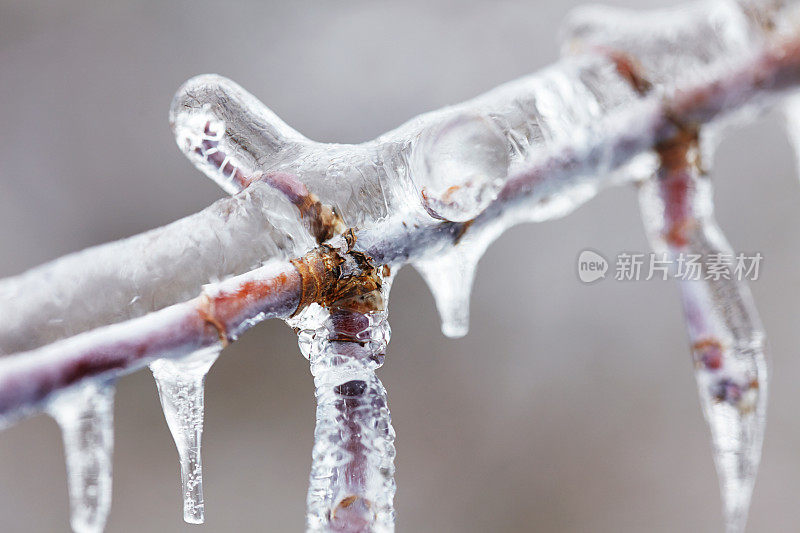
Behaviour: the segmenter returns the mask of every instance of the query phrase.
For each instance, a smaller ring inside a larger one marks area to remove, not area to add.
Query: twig
[[[345,248],[341,237],[334,238],[334,248],[323,248],[293,262],[277,260],[255,270],[206,286],[199,297],[149,313],[159,305],[152,302],[129,312],[128,316],[145,315],[110,325],[101,325],[104,309],[80,310],[70,305],[99,289],[91,284],[103,276],[91,264],[101,264],[104,272],[117,282],[127,270],[124,261],[170,263],[170,257],[152,257],[142,243],[167,232],[192,234],[191,225],[201,229],[192,245],[210,257],[221,257],[243,248],[233,229],[252,234],[280,235],[270,218],[258,209],[267,188],[254,183],[231,200],[222,200],[203,216],[195,215],[155,232],[77,254],[2,283],[0,291],[6,298],[0,330],[3,345],[13,347],[18,343],[41,344],[59,337],[49,335],[37,341],[18,341],[33,334],[48,318],[38,316],[53,303],[37,286],[54,287],[78,285],[78,289],[63,298],[62,315],[85,321],[84,333],[0,359],[0,413],[7,421],[39,408],[47,397],[81,380],[102,375],[116,375],[137,370],[156,357],[179,357],[215,342],[234,340],[239,332],[266,318],[287,317],[310,300],[303,293],[318,284],[335,284],[322,259],[332,250]],[[479,217],[467,223],[444,222],[420,213],[403,213],[382,221],[379,228],[367,227],[352,233],[356,240],[354,250],[368,255],[378,264],[398,265],[438,253],[458,242],[465,234],[495,236],[514,223],[553,217],[547,207],[550,201],[590,184],[591,192],[576,197],[575,206],[590,198],[598,188],[620,181],[612,172],[676,134],[676,123],[702,125],[750,106],[762,109],[774,103],[782,91],[800,85],[800,32],[774,38],[732,67],[710,79],[676,88],[669,95],[647,95],[609,116],[597,128],[604,133],[590,143],[566,142],[542,151],[533,150],[506,183],[498,197]],[[173,279],[137,280],[137,289],[154,298],[167,280],[180,279],[187,262],[175,259]],[[220,272],[208,263],[195,272],[190,285],[197,286]],[[517,90],[513,84],[475,102],[482,103]],[[395,137],[418,131],[423,119],[399,130]],[[593,174],[603,156],[610,155],[605,174]],[[206,229],[222,222],[217,228],[230,236],[229,241]],[[258,250],[247,258],[282,255]],[[258,230],[244,228],[245,224],[260,220]],[[621,181],[634,180],[637,176],[622,176]],[[304,273],[297,265],[311,265]]]

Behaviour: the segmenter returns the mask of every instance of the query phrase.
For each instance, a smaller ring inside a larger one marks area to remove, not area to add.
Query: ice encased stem
[[[747,285],[732,275],[727,279],[709,272],[705,263],[717,254],[733,258],[733,252],[714,220],[711,184],[693,164],[680,169],[662,169],[657,177],[646,182],[640,189],[640,202],[648,236],[655,250],[670,255],[673,264],[679,263],[679,256],[699,255],[702,259],[700,275],[680,280],[681,297],[695,366],[695,374],[703,412],[711,432],[713,451],[721,489],[727,533],[740,533],[744,531],[760,459],[766,419],[767,371],[764,334]]]
[[[315,440],[312,455],[313,460],[307,502],[307,530],[315,532],[327,531],[348,532],[394,532],[394,432],[387,404],[386,391],[374,371],[382,365],[390,333],[385,310],[365,313],[344,309],[324,310],[314,303],[296,319],[300,349],[310,362],[315,384],[317,402]]]
[[[636,126],[631,128],[619,112],[625,112],[639,97],[607,57],[584,57],[565,60],[537,74],[513,81],[473,100],[419,117],[372,141],[355,145],[318,143],[300,136],[236,83],[213,74],[189,79],[175,97],[170,118],[179,146],[195,165],[231,193],[258,175],[286,173],[298,176],[310,192],[340,215],[346,227],[368,227],[389,217],[422,209],[438,219],[466,222],[481,213],[507,184],[508,177],[540,163],[554,153],[565,153],[552,172],[564,171],[580,190],[568,203],[558,201],[567,187],[560,181],[554,190],[548,183],[537,183],[537,194],[548,199],[547,219],[562,214],[569,203],[571,208],[589,198],[585,191],[608,166],[621,164],[613,155],[626,159],[631,150],[649,143],[638,133],[616,144],[602,142],[609,136],[609,128],[620,131],[641,130],[641,123],[652,119],[634,111]],[[546,216],[540,209],[536,217]]]
[[[204,501],[202,480],[201,443],[204,413],[204,381],[209,370],[219,355],[220,347],[214,346],[178,360],[168,359],[157,360],[149,365],[156,382],[165,418],[179,453],[181,474],[184,520],[188,523],[199,524],[204,522]]]
[[[790,143],[794,151],[795,159],[795,163],[800,175],[800,93],[788,97],[784,103],[783,112],[785,126]]]
[[[47,411],[60,425],[64,443],[71,514],[71,527],[77,533],[100,533],[104,529],[110,509],[112,488],[113,412],[114,384],[94,380],[78,386],[61,394],[49,404]]]
[[[694,83],[710,79],[721,70],[729,67],[731,62],[746,55],[757,48],[763,38],[763,32],[752,11],[743,9],[737,2],[726,0],[705,0],[654,10],[637,10],[590,4],[572,10],[562,27],[563,50],[568,53],[594,51],[617,51],[634,60],[638,74],[660,90],[672,91],[677,86],[691,79]]]

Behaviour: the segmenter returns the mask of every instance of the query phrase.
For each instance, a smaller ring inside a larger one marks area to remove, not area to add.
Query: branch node
[[[227,330],[223,322],[216,318],[214,307],[214,300],[208,296],[205,292],[202,292],[199,299],[198,312],[203,321],[215,328],[221,343],[223,347],[226,347],[230,342],[228,337]]]
[[[350,228],[344,234],[347,249],[343,250],[324,244],[302,257],[291,261],[301,275],[301,296],[296,310],[293,316],[312,303],[316,303],[323,307],[331,309],[344,309],[364,313],[382,310],[384,305],[381,293],[383,268],[379,269],[368,255],[362,252],[353,250],[356,237]]]

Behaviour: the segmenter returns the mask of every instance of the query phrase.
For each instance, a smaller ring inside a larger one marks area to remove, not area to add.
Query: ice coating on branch
[[[549,69],[542,71],[535,81],[530,83],[527,101],[517,102],[519,107],[528,111],[529,125],[534,126],[522,135],[519,128],[509,128],[514,134],[509,139],[513,152],[520,155],[512,160],[510,181],[500,196],[516,192],[517,182],[531,196],[529,203],[514,211],[506,225],[529,221],[535,222],[564,216],[596,194],[601,188],[620,181],[629,181],[633,173],[624,171],[628,165],[642,166],[640,147],[652,145],[655,135],[664,126],[655,100],[644,98],[621,72],[619,66],[611,58],[601,55],[570,58]]]
[[[84,383],[62,393],[49,404],[47,411],[58,423],[62,431],[66,462],[71,514],[71,525],[74,533],[101,533],[105,526],[111,504],[112,482],[113,418],[114,386],[109,383],[102,383],[95,380]]]
[[[717,253],[732,258],[734,254],[714,221],[710,182],[692,164],[681,169],[665,168],[654,178],[642,186],[640,200],[645,226],[655,251],[669,254],[673,264],[681,265],[679,255],[700,254],[703,258],[699,265],[702,269],[700,279],[679,279],[682,300],[695,368],[695,374],[703,412],[711,432],[713,453],[720,482],[727,533],[740,533],[744,531],[751,497],[759,465],[766,418],[767,372],[764,335],[747,286],[733,277],[719,277],[708,271],[706,262]]]
[[[193,163],[229,191],[236,190],[257,176],[267,176],[278,172],[296,176],[309,192],[340,215],[346,227],[369,227],[386,219],[423,208],[437,219],[466,222],[481,212],[498,193],[510,171],[519,172],[562,146],[568,154],[589,153],[591,158],[581,176],[581,188],[598,170],[589,166],[604,165],[599,174],[605,174],[608,166],[622,163],[612,153],[614,146],[599,141],[611,124],[610,116],[628,106],[639,97],[611,60],[602,56],[568,59],[540,73],[511,82],[471,101],[420,116],[372,141],[359,144],[323,144],[306,139],[280,121],[270,110],[233,82],[217,75],[196,76],[181,88],[173,101],[171,120],[178,144]],[[625,127],[625,120],[615,119],[616,128]],[[637,112],[639,122],[650,119]],[[646,143],[646,137],[627,144]],[[582,169],[569,169],[574,174]]]
[[[0,353],[22,352],[97,327],[133,318],[196,295],[204,283],[251,270],[271,258],[297,257],[315,245],[319,237],[309,232],[309,219],[297,205],[317,205],[293,193],[301,189],[258,179],[279,175],[294,176],[328,211],[341,216],[341,227],[372,228],[390,218],[411,220],[414,210],[423,210],[410,159],[415,144],[446,123],[464,116],[487,117],[500,129],[507,145],[510,170],[518,174],[531,168],[553,179],[527,181],[534,200],[515,209],[515,220],[541,220],[565,214],[590,198],[604,182],[608,169],[618,166],[652,139],[641,133],[641,125],[657,120],[651,105],[645,106],[612,61],[603,57],[571,58],[539,73],[509,83],[471,101],[422,116],[373,141],[358,145],[323,144],[305,140],[234,83],[214,75],[191,79],[176,98],[171,119],[180,145],[198,166],[234,191],[225,159],[251,181],[245,191],[175,223],[129,239],[89,249],[0,281],[0,296],[6,304],[0,308]],[[202,156],[193,150],[208,144]],[[86,294],[100,294],[104,298],[86,298]],[[610,132],[616,132],[615,142],[609,142]],[[553,153],[565,154],[562,159],[553,159]]]
[[[397,262],[415,262],[435,292],[446,332],[464,333],[470,282],[481,250],[513,223],[562,217],[614,180],[638,178],[652,162],[639,158],[686,123],[705,123],[775,89],[797,84],[795,51],[781,46],[759,51],[760,34],[774,22],[746,2],[716,1],[690,7],[691,16],[675,11],[648,14],[648,20],[606,10],[575,17],[570,42],[589,54],[564,59],[552,68],[503,86],[469,102],[424,115],[371,142],[355,145],[319,144],[302,137],[234,83],[212,75],[190,80],[176,98],[171,119],[180,149],[228,192],[245,191],[203,213],[139,237],[66,258],[0,283],[0,353],[11,353],[154,310],[194,294],[199,285],[274,258],[288,259],[352,226],[361,244],[382,244],[373,251]],[[311,361],[320,402],[308,518],[312,528],[332,530],[391,530],[394,447],[385,393],[373,370],[382,363],[388,332],[383,307],[364,311],[336,304],[327,311],[312,306],[297,318],[301,347]],[[761,331],[745,286],[722,279],[681,286],[704,411],[710,425],[730,532],[743,530],[763,433],[766,374]],[[673,254],[679,250],[724,252],[729,250],[711,217],[710,195],[696,175],[685,183],[663,176],[643,188],[642,201],[652,241]],[[84,371],[96,338],[93,331],[80,347],[67,341],[73,369],[53,354],[62,347],[54,344],[30,356],[53,363],[63,377]],[[37,400],[66,384],[53,385],[48,370],[17,374],[36,378],[17,387]],[[227,338],[262,318],[252,307],[233,317]],[[326,283],[305,283],[316,271],[304,274],[302,290],[292,296],[307,303],[305,289],[328,290]],[[139,362],[125,345],[116,368],[125,373]],[[497,202],[489,203],[499,189],[493,176],[506,166],[510,168]],[[663,99],[688,88],[691,99]],[[717,135],[715,122],[705,148],[710,153]],[[273,316],[284,316],[296,307],[285,303]],[[675,200],[687,191],[693,195],[686,206]],[[197,347],[184,337],[179,343],[188,352]],[[714,77],[740,60],[728,77]],[[109,371],[96,364],[87,375]],[[16,361],[2,369],[21,370]]]
[[[287,322],[298,331],[298,343],[303,354],[309,361],[315,384],[317,403],[315,438],[307,503],[307,530],[315,532],[369,532],[386,533],[394,531],[394,431],[387,403],[386,391],[375,372],[383,363],[390,332],[385,304],[392,278],[380,276],[380,284],[376,291],[335,302],[327,309],[313,303]]]
[[[471,101],[422,116],[373,141],[357,145],[321,144],[303,138],[237,85],[216,75],[200,76],[187,82],[174,99],[171,117],[178,144],[195,164],[229,191],[248,181],[230,178],[251,173],[267,181],[284,173],[295,177],[300,185],[275,184],[293,198],[299,198],[301,189],[341,217],[344,226],[375,227],[388,219],[401,220],[410,228],[426,222],[416,214],[422,206],[433,218],[467,222],[483,211],[505,183],[507,173],[544,172],[564,174],[563,179],[534,181],[536,202],[512,207],[501,222],[465,227],[458,250],[441,258],[423,257],[414,262],[432,287],[448,335],[462,335],[466,329],[469,293],[474,266],[487,246],[505,229],[517,223],[561,217],[593,196],[604,183],[611,183],[624,173],[613,172],[630,158],[630,149],[653,142],[631,125],[658,121],[653,103],[645,103],[612,59],[602,56],[571,58],[537,74],[511,82]],[[557,169],[544,162],[555,152],[565,154]]]
[[[247,180],[255,175],[252,164],[247,165],[226,153],[224,144],[225,123],[208,113],[200,113],[178,117],[174,125],[176,140],[183,150],[195,163],[200,168],[221,187],[232,195],[248,186]]]
[[[294,132],[254,97],[229,80],[215,75],[199,76],[184,84],[173,102],[171,120],[178,144],[200,169],[230,191],[246,185],[255,176],[283,191],[299,209],[316,201],[340,217],[343,227],[375,227],[388,219],[404,222],[407,228],[434,222],[419,218],[421,208],[436,220],[469,221],[484,211],[504,185],[510,172],[520,173],[534,168],[554,152],[564,152],[564,178],[536,184],[536,203],[512,208],[502,222],[464,228],[461,247],[441,258],[423,257],[414,262],[429,283],[437,301],[446,334],[456,336],[466,333],[469,295],[474,268],[486,247],[505,229],[514,224],[562,216],[593,196],[603,183],[613,181],[614,170],[628,158],[632,147],[652,141],[629,127],[629,120],[640,124],[654,119],[651,104],[618,116],[641,98],[609,57],[574,57],[542,72],[505,85],[471,101],[419,117],[373,141],[356,145],[314,143]],[[272,178],[284,175],[294,176],[298,183],[289,186]],[[604,142],[610,129],[619,132],[614,143]]]
[[[166,420],[179,454],[181,475],[184,520],[188,523],[199,524],[204,522],[204,507],[201,447],[204,413],[204,384],[206,375],[219,355],[221,347],[214,346],[181,359],[160,359],[150,363],[150,368],[156,381],[160,400]]]
[[[300,144],[308,140],[287,125],[262,103],[235,83],[221,76],[210,74],[193,77],[182,85],[174,97],[170,112],[170,121],[178,146],[197,167],[232,195],[246,186],[241,179],[250,179],[260,171],[265,160],[272,163],[297,157]]]
[[[347,227],[363,226],[387,216],[392,210],[403,210],[405,205],[416,196],[407,176],[407,165],[402,146],[372,142],[358,145],[323,144],[308,140],[287,125],[258,100],[232,81],[218,75],[203,75],[191,79],[180,88],[173,101],[170,118],[178,145],[195,165],[230,192],[238,190],[254,177],[278,172],[298,176],[309,191],[340,215]],[[208,131],[213,132],[213,140],[206,140],[207,149],[202,146]],[[244,182],[237,177],[242,174]]]
[[[309,531],[366,531],[385,532],[394,530],[394,434],[388,409],[385,389],[374,372],[381,364],[390,333],[384,312],[365,315],[336,310],[333,315],[319,320],[324,314],[309,313],[303,323],[299,338],[301,348],[310,361],[316,389],[317,405],[317,422],[308,496],[307,525]],[[363,346],[356,343],[332,339],[346,333],[363,342]]]
[[[658,99],[642,99],[631,86],[623,63],[606,50],[591,57],[566,57],[552,68],[504,85],[470,101],[423,115],[372,141],[356,145],[314,143],[296,132],[235,83],[215,75],[199,76],[184,84],[174,101],[170,118],[180,147],[201,168],[231,192],[250,182],[246,195],[152,233],[64,258],[0,282],[0,299],[8,303],[0,309],[0,353],[22,352],[89,329],[136,317],[192,296],[203,283],[245,271],[270,258],[301,255],[317,239],[303,230],[299,208],[271,185],[254,179],[277,171],[298,177],[317,198],[340,217],[343,227],[369,228],[422,205],[409,159],[415,145],[428,132],[459,115],[488,116],[499,128],[507,142],[510,160],[510,178],[500,195],[501,203],[513,196],[536,220],[561,215],[590,198],[598,188],[607,185],[607,173],[647,150],[664,126]],[[649,13],[646,20],[634,13],[621,22],[620,47],[629,42],[632,55],[646,57],[647,39],[658,41],[652,61],[633,56],[632,61],[649,63],[694,87],[704,85],[721,98],[711,106],[715,110],[736,108],[742,99],[770,89],[752,85],[749,75],[762,66],[747,63],[762,50],[757,41],[768,17],[753,16],[749,1],[743,13],[732,3],[704,3],[689,10],[700,20],[709,15],[716,25],[686,19],[676,33],[672,22],[682,22],[680,13]],[[614,15],[598,11],[599,23],[575,15],[572,34],[577,41],[597,39],[614,43]],[[676,50],[681,64],[660,68],[659,49]],[[740,63],[722,86],[707,79],[738,59]],[[680,82],[664,80],[664,86],[674,87]],[[704,107],[700,117],[704,122],[710,114]],[[104,294],[104,298],[85,298],[86,294]],[[569,132],[556,138],[550,136],[553,131]],[[747,34],[756,36],[748,47]],[[650,82],[662,83],[657,74]]]
[[[496,197],[503,185],[508,171],[510,157],[502,131],[488,118],[477,115],[459,115],[438,128],[427,131],[414,150],[415,169],[414,182],[420,191],[425,209],[434,217],[452,221],[465,222],[480,214]]]
[[[211,281],[250,271],[262,265],[266,258],[287,258],[299,256],[317,243],[297,213],[297,208],[280,192],[264,182],[257,182],[233,197],[221,199],[202,211],[160,228],[126,239],[87,249],[37,267],[17,276],[0,280],[0,353],[13,353],[27,350],[95,328],[133,318],[197,296],[204,285]]]
[[[763,29],[752,16],[755,12],[746,13],[736,2],[728,0],[707,0],[699,2],[656,10],[641,11],[594,5],[580,7],[571,12],[564,24],[562,32],[563,47],[566,52],[614,52],[624,54],[642,79],[668,91],[689,80],[696,84],[708,79],[756,49],[763,36]]]

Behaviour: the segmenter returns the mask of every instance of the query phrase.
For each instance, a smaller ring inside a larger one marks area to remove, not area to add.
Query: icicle
[[[442,333],[449,338],[459,338],[465,336],[469,329],[469,307],[473,283],[478,263],[489,246],[506,230],[515,224],[530,220],[531,210],[525,209],[520,213],[510,213],[507,217],[483,224],[479,229],[466,225],[456,228],[461,233],[455,245],[445,250],[440,250],[438,254],[413,261],[412,265],[421,274],[433,296],[440,316]]]
[[[92,381],[60,394],[48,407],[48,412],[61,427],[65,451],[71,514],[71,527],[77,533],[99,533],[103,531],[110,510],[112,486],[113,410],[114,388],[112,384]]]
[[[787,98],[784,104],[783,110],[783,114],[788,137],[795,154],[795,161],[798,168],[798,173],[800,176],[800,94]]]
[[[655,250],[670,255],[672,264],[677,266],[682,299],[695,366],[695,374],[703,411],[711,431],[713,451],[721,488],[727,533],[740,533],[744,530],[760,458],[766,418],[767,370],[764,335],[747,286],[731,274],[728,279],[713,273],[708,266],[714,256],[733,258],[733,253],[714,220],[710,183],[693,164],[678,167],[667,165],[655,178],[642,185],[640,198],[646,229]],[[700,270],[688,276],[688,258],[694,255],[701,258],[697,263]]]
[[[459,338],[465,336],[469,329],[469,308],[473,282],[478,261],[480,256],[475,254],[472,248],[465,246],[457,246],[450,251],[434,258],[417,261],[412,264],[422,276],[434,297],[440,316],[442,333],[446,336],[452,338]]]
[[[206,375],[218,356],[221,348],[214,346],[178,360],[168,359],[161,359],[149,364],[156,381],[160,399],[167,423],[179,453],[181,473],[184,519],[188,523],[199,524],[204,522],[204,504],[202,480],[201,441],[203,429],[204,405],[204,383]]]
[[[386,533],[394,531],[394,435],[385,390],[374,371],[382,365],[390,333],[383,297],[388,291],[389,279],[384,279],[381,287],[370,293],[334,303],[329,311],[314,303],[288,322],[297,329],[301,351],[309,359],[316,389],[317,407],[315,437],[307,505],[307,530],[314,532],[369,532]]]

